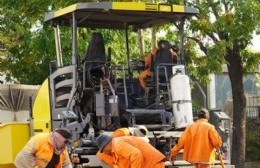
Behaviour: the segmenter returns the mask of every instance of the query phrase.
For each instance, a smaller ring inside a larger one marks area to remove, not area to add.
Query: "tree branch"
[[[218,10],[217,7],[217,3],[213,3],[211,7],[212,9],[213,14],[214,14],[216,19],[219,18]]]
[[[222,1],[224,5],[225,13],[229,12],[228,7],[228,2],[225,1],[227,0],[224,0]]]
[[[207,34],[214,42],[215,43],[219,41],[214,35],[213,33],[208,34],[210,33],[207,33]]]
[[[200,47],[201,50],[206,54],[207,54],[207,49],[203,44],[201,40],[200,40],[195,37],[187,37],[187,38],[192,40],[196,42]]]

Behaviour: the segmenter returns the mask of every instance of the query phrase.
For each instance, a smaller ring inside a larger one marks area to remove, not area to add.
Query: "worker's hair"
[[[199,119],[203,118],[207,118],[208,115],[209,117],[209,113],[207,109],[205,108],[200,108],[202,109],[198,110],[198,117]]]

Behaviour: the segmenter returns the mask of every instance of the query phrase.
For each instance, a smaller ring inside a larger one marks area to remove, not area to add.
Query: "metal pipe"
[[[77,24],[76,15],[73,11],[72,16],[72,63],[73,65],[76,64],[77,50]]]
[[[34,134],[34,129],[33,116],[33,112],[32,108],[33,110],[32,105],[32,98],[30,95],[29,100],[29,118],[30,132],[30,136],[31,138]]]
[[[61,48],[60,33],[59,26],[58,24],[55,28],[54,26],[55,38],[56,53],[57,65],[58,68],[63,67],[62,52]]]
[[[125,26],[125,39],[126,49],[127,63],[127,68],[130,82],[131,80],[132,77],[131,76],[130,61],[129,49],[128,36],[128,28],[129,27]]]
[[[182,21],[181,19],[180,25],[178,26],[180,34],[180,52],[181,64],[185,65],[184,50],[184,27],[185,17]]]
[[[124,90],[125,100],[126,110],[128,107],[128,99],[127,94],[128,96],[127,91],[126,84],[125,73],[124,68],[122,65],[123,74],[123,78]]]
[[[196,85],[199,89],[199,90],[201,93],[203,97],[204,107],[207,107],[206,95],[199,83],[197,81],[193,82],[193,83],[197,84]]]
[[[77,71],[77,67],[78,63],[76,59],[77,57],[77,24],[76,15],[74,11],[72,14],[72,65],[76,65],[74,67],[75,69],[73,71],[73,84],[71,92],[72,93],[76,94],[75,93],[77,85],[78,76]],[[71,98],[69,103],[68,101],[68,105],[67,108],[71,105],[69,104],[73,102],[72,101]]]

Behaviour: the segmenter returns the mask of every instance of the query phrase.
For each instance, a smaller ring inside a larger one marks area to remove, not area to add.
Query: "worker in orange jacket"
[[[99,148],[102,153],[106,153],[107,155],[111,155],[114,161],[114,163],[113,167],[120,168],[163,168],[165,167],[164,163],[165,159],[165,156],[157,150],[150,144],[144,140],[140,137],[133,136],[113,137],[107,135],[101,134],[97,139],[96,141]]]
[[[142,137],[145,141],[149,142],[149,139],[147,137],[148,131],[145,126],[136,126],[138,127],[121,128],[120,128],[113,132],[112,137],[130,136],[133,135],[133,136],[137,136]],[[114,163],[115,164],[112,156],[105,153],[101,153],[99,150],[97,154],[96,154],[103,163],[104,161],[105,166],[113,167]]]
[[[215,150],[216,149],[220,148],[222,144],[222,140],[215,128],[215,127],[208,122],[209,118],[209,113],[207,109],[203,108],[198,111],[198,119],[192,124],[186,128],[183,134],[180,138],[177,145],[176,145],[172,148],[170,157],[173,161],[176,157],[176,156],[181,149],[184,149],[183,158],[187,161],[193,164],[194,164],[195,168],[210,168],[210,164],[212,163],[212,154]]]
[[[139,76],[139,81],[143,89],[147,88],[146,87],[145,78],[150,77],[151,77],[153,73],[150,69],[151,63],[151,56],[153,56],[153,60],[155,61],[156,56],[160,49],[161,48],[168,48],[171,52],[172,58],[172,62],[167,62],[170,63],[177,63],[177,56],[176,52],[178,51],[174,51],[171,47],[171,45],[168,41],[164,40],[160,40],[158,43],[158,48],[154,49],[145,59],[145,69]]]
[[[14,162],[16,168],[33,168],[31,167],[40,168],[72,168],[72,166],[66,147],[72,135],[70,131],[67,129],[63,128],[59,128],[54,131],[50,133],[41,133],[37,134],[30,139],[25,146],[17,155]]]

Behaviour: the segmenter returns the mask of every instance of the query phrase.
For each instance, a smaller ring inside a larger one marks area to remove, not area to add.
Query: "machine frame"
[[[182,130],[175,130],[174,125],[174,117],[171,110],[164,108],[163,110],[159,105],[163,103],[160,99],[162,94],[168,94],[167,101],[172,102],[170,91],[170,79],[166,80],[165,85],[167,86],[165,92],[160,92],[160,84],[159,79],[156,79],[156,102],[152,103],[147,103],[146,106],[140,108],[131,104],[131,99],[138,99],[138,97],[132,97],[134,86],[131,85],[133,78],[132,74],[133,70],[130,54],[128,39],[128,31],[135,31],[142,29],[154,27],[172,23],[178,28],[180,35],[180,65],[184,65],[184,23],[186,19],[199,14],[198,10],[192,7],[161,3],[123,2],[92,2],[90,3],[78,3],[47,14],[45,19],[55,30],[57,61],[58,65],[57,70],[53,72],[45,82],[43,86],[49,94],[49,100],[44,100],[50,107],[50,123],[46,121],[47,124],[35,124],[35,130],[46,130],[37,127],[48,126],[49,130],[59,127],[65,127],[72,130],[74,143],[69,146],[69,150],[71,154],[75,153],[79,155],[81,162],[76,167],[97,167],[101,166],[100,162],[95,155],[97,148],[95,144],[95,139],[101,130],[106,133],[110,133],[120,126],[121,120],[124,114],[127,126],[145,125],[149,131],[148,138],[150,139],[150,143],[166,155],[181,135]],[[78,27],[98,29],[121,29],[125,31],[127,67],[125,68],[119,65],[112,65],[109,60],[101,61],[90,61],[78,60],[77,43],[77,31]],[[59,37],[59,26],[64,26],[71,27],[72,35],[72,64],[63,68],[61,48]],[[120,79],[111,79],[109,75],[103,76],[97,84],[88,85],[87,79],[91,73],[96,71],[101,66],[123,72],[124,76]],[[161,120],[159,124],[140,123],[143,119],[144,114],[150,116],[150,118],[157,117]],[[42,113],[40,105],[35,105],[33,111],[39,117],[39,113]],[[81,105],[90,102],[91,106],[85,114]],[[89,72],[89,64],[97,65],[97,69]],[[117,86],[121,82],[122,86],[121,93],[119,93]],[[82,103],[85,95],[89,96],[87,102]],[[166,65],[162,65],[156,69],[165,69]],[[104,89],[108,89],[110,94],[104,93]],[[166,162],[166,166],[172,166],[170,162]],[[180,161],[180,164],[189,164],[185,162]],[[157,70],[154,76],[158,77]],[[37,118],[33,121],[37,123]],[[186,99],[183,103],[187,103]],[[37,102],[44,103],[38,100]]]

